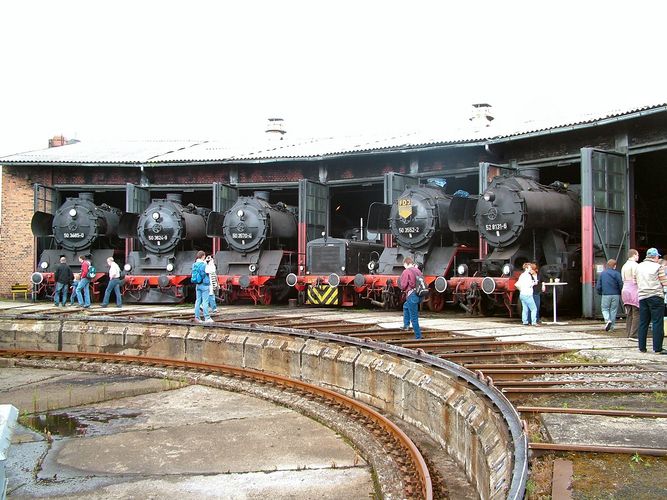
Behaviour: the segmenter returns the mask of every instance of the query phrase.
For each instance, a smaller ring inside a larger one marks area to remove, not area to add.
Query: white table
[[[557,322],[557,301],[556,299],[557,287],[569,284],[565,282],[542,282],[546,286],[550,286],[554,287],[553,290],[553,322],[543,322],[546,324],[567,325],[567,322]]]

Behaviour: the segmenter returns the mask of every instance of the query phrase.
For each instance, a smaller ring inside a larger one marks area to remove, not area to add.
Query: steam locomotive
[[[55,291],[54,271],[58,265],[61,256],[65,256],[68,264],[75,273],[80,271],[79,255],[90,255],[91,264],[98,270],[91,282],[93,296],[98,296],[106,273],[102,271],[107,269],[106,259],[116,253],[120,253],[122,243],[118,236],[118,229],[122,211],[106,204],[96,205],[92,193],[80,193],[78,197],[70,197],[52,214],[39,211],[34,214],[31,221],[31,229],[35,237],[52,237],[56,248],[46,249],[41,253],[37,270],[31,277],[32,284],[36,285],[38,294],[52,296]]]
[[[447,278],[458,264],[467,262],[473,255],[468,228],[462,227],[452,231],[449,226],[450,203],[456,196],[446,194],[443,188],[435,185],[407,187],[392,205],[377,203],[372,204],[369,210],[369,230],[381,233],[391,233],[396,243],[395,247],[384,248],[377,261],[373,260],[368,263],[368,272],[357,274],[354,278],[354,285],[361,298],[381,307],[390,308],[398,306],[401,300],[398,278],[403,270],[403,261],[405,257],[412,257],[417,265],[422,269],[425,281],[431,289],[428,302],[430,309],[436,311],[442,310],[445,302],[444,292],[447,288]]]
[[[475,224],[480,235],[493,250],[487,257],[477,262],[474,269],[466,264],[457,266],[457,276],[448,281],[455,302],[472,314],[489,314],[499,307],[504,307],[511,317],[518,304],[518,292],[514,286],[525,262],[536,262],[540,268],[540,276],[543,281],[556,280],[575,283],[581,274],[580,263],[581,242],[580,237],[580,187],[558,182],[544,186],[531,177],[513,176],[495,178],[477,202],[474,216]],[[567,287],[567,293],[558,296],[559,303],[566,306],[578,302],[578,287]],[[548,299],[542,302],[548,306],[552,301]],[[549,296],[554,291],[550,289],[546,291]]]
[[[254,304],[260,303],[267,305],[275,301],[285,301],[292,291],[285,281],[286,276],[296,270],[297,218],[293,210],[281,202],[271,205],[267,192],[256,192],[254,196],[239,197],[235,204],[225,212],[212,212],[208,220],[207,231],[208,236],[223,238],[226,248],[217,252],[215,256],[221,300],[231,305],[241,299],[252,300]]]
[[[211,209],[199,207],[193,204],[182,205],[182,197],[179,193],[166,194],[166,199],[153,199],[146,209],[140,214],[125,213],[120,221],[119,234],[122,238],[136,238],[142,247],[130,252],[124,267],[125,274],[124,297],[125,302],[162,303],[179,303],[185,300],[193,263],[198,249],[211,249],[211,243],[206,234],[206,223]]]

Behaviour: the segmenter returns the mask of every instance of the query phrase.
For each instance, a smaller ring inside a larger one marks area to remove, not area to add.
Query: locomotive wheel
[[[486,295],[482,295],[480,305],[480,313],[484,316],[488,317],[494,315],[495,311],[495,305],[493,301]]]
[[[262,288],[260,300],[263,305],[270,305],[272,302],[272,292],[270,286],[267,284]]]
[[[428,300],[426,303],[430,311],[435,312],[440,312],[444,309],[445,303],[445,299],[444,294],[438,293],[432,289],[429,294]]]

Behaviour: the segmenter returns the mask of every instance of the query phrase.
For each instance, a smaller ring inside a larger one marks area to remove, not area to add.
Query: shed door
[[[126,183],[126,213],[121,217],[121,221],[119,227],[119,235],[123,237],[128,234],[134,235],[133,238],[126,239],[126,259],[130,252],[134,250],[138,219],[140,214],[147,208],[150,203],[150,190],[130,183]]]
[[[629,167],[627,155],[622,153],[602,151],[591,148],[581,148],[582,215],[582,302],[583,316],[589,318],[600,315],[600,299],[594,291],[595,281],[607,260],[613,258],[619,262],[619,267],[624,263],[628,248],[630,203],[629,184]]]
[[[236,202],[238,198],[238,188],[230,185],[218,182],[213,182],[213,188],[212,211],[221,214],[223,214],[229,210]],[[213,252],[215,253],[221,249],[221,242],[220,237],[213,237]]]
[[[393,204],[408,187],[417,186],[419,185],[419,177],[392,172],[384,173],[384,203],[390,206]],[[386,247],[394,247],[393,237],[390,233],[384,235],[384,243]]]
[[[320,238],[323,232],[328,234],[329,212],[329,188],[327,185],[302,178],[299,182],[299,213],[298,221],[299,223],[298,232],[299,272],[306,268],[306,245],[309,240]]]
[[[37,260],[43,251],[46,249],[54,242],[51,238],[53,234],[52,227],[53,217],[61,204],[61,199],[60,192],[56,189],[52,187],[39,184],[34,184],[34,213],[31,222],[31,228],[36,240],[35,248],[37,249],[34,259],[35,259],[34,265],[36,269],[38,264]]]

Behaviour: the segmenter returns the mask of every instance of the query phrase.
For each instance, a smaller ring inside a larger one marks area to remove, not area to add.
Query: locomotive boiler
[[[326,305],[353,306],[361,304],[361,299],[354,281],[356,275],[367,273],[370,265],[377,262],[384,248],[384,245],[375,242],[350,238],[335,238],[324,236],[308,242],[306,248],[306,256],[307,268],[297,276],[293,273],[289,274],[286,279],[288,285],[296,288],[299,292],[299,302],[315,305]],[[362,235],[363,230],[355,234]]]
[[[186,298],[191,272],[191,268],[198,250],[211,250],[211,243],[206,234],[206,224],[210,209],[200,207],[193,204],[183,205],[181,194],[171,193],[164,199],[153,199],[146,209],[140,214],[124,214],[120,222],[119,235],[124,238],[136,238],[141,247],[129,253],[124,269],[125,273],[125,283],[124,294],[126,302],[159,303],[180,303]]]
[[[580,188],[559,181],[545,186],[529,176],[495,177],[477,202],[474,217],[479,234],[488,244],[491,250],[475,269],[467,266],[459,266],[456,277],[448,281],[455,301],[472,314],[489,314],[498,306],[505,307],[511,316],[518,302],[518,293],[514,286],[524,262],[535,262],[540,268],[540,278],[547,281],[557,279],[564,282],[577,283],[580,272]],[[559,304],[576,303],[579,289],[576,285],[568,288],[569,292],[559,297]],[[552,300],[543,300],[544,305],[550,304]],[[554,293],[549,286],[548,294]]]
[[[431,289],[428,302],[430,308],[437,311],[444,307],[444,293],[447,288],[447,277],[457,264],[465,262],[472,256],[471,239],[469,228],[465,227],[452,230],[449,225],[450,205],[455,196],[446,194],[443,188],[433,185],[408,187],[392,205],[374,203],[369,209],[369,230],[393,235],[396,246],[385,248],[377,261],[369,262],[369,272],[355,276],[355,284],[363,298],[370,300],[373,304],[387,308],[396,307],[400,302],[400,292],[398,286],[398,278],[403,270],[403,261],[405,257],[412,257],[417,265],[422,269],[425,281]],[[466,194],[462,193],[460,197],[471,198]]]
[[[97,270],[95,277],[91,279],[92,294],[98,297],[107,266],[106,259],[119,253],[122,247],[122,242],[117,235],[122,211],[106,204],[97,205],[94,201],[93,193],[80,193],[78,197],[69,197],[54,213],[36,212],[31,219],[31,230],[36,237],[52,237],[53,248],[43,250],[39,258],[38,269],[31,277],[31,281],[36,285],[38,293],[52,296],[55,290],[54,272],[62,256],[66,257],[67,263],[74,272],[80,272],[80,263],[78,259],[79,255],[90,255],[90,261]]]
[[[240,299],[251,299],[254,304],[261,303],[267,305],[275,301],[285,301],[292,290],[285,282],[286,276],[296,270],[297,224],[297,218],[293,210],[283,203],[270,204],[268,193],[258,192],[253,196],[239,197],[235,204],[225,212],[212,212],[208,220],[207,231],[208,236],[223,238],[226,248],[217,252],[215,256],[221,299],[230,305]]]

